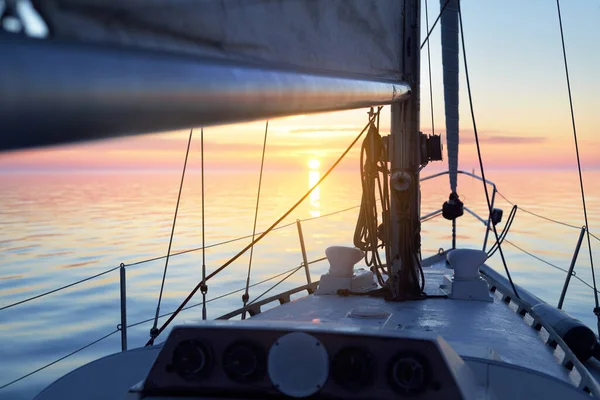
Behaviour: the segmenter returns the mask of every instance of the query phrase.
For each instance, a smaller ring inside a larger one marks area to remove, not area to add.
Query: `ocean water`
[[[127,276],[127,316],[129,325],[149,319],[155,314],[165,259],[141,262],[167,254],[180,176],[178,171],[98,171],[94,172],[17,172],[0,174],[0,308],[125,264]],[[119,269],[73,287],[0,311],[0,387],[114,331],[120,322]],[[327,215],[360,204],[360,180],[354,169],[336,171],[281,224],[287,226],[271,233],[255,247],[251,272],[251,284],[298,266],[302,259],[295,220],[301,219],[309,260],[320,258],[329,245],[351,245],[358,208]],[[213,271],[250,241],[246,239],[215,245],[252,233],[258,171],[230,172],[206,171],[205,231],[207,272]],[[578,227],[584,224],[577,175],[574,171],[488,171],[488,178],[496,183],[500,192],[519,207]],[[510,242],[561,268],[568,268],[579,234],[578,229],[550,222],[519,210],[508,237]],[[265,171],[257,225],[259,233],[297,201],[320,176],[320,170],[283,172]],[[0,391],[1,399],[29,399],[56,378],[89,361],[120,350],[120,333],[115,334]],[[514,281],[553,305],[557,303],[566,274],[506,243],[502,246]],[[171,252],[176,253],[202,246],[200,173],[191,170],[186,177]],[[202,251],[194,251],[170,257],[160,313],[172,312],[202,277]],[[209,282],[208,300],[244,287],[249,258],[247,253]],[[592,289],[573,278],[565,302],[566,311],[593,327],[597,326],[592,310],[594,305]],[[451,224],[440,217],[426,222],[422,229],[424,257],[451,246]],[[591,231],[600,233],[600,171],[585,171],[585,178]],[[447,177],[441,177],[422,184],[422,215],[441,207],[449,192]],[[457,241],[460,247],[481,247],[485,226],[466,213],[458,222]],[[485,199],[481,182],[462,176],[458,188],[466,206],[480,215],[485,215]],[[241,306],[241,292],[208,303],[209,319]],[[145,322],[128,329],[129,348],[145,345],[152,323]],[[576,266],[577,277],[592,284],[587,241],[583,242]],[[306,282],[302,269],[274,289],[273,294]],[[182,313],[178,321],[201,319],[201,310],[198,306]],[[279,278],[251,288],[251,300],[278,282]],[[326,262],[310,265],[313,280],[328,269]],[[512,207],[498,195],[496,204],[504,210],[505,220]],[[600,265],[600,242],[592,237],[592,248]],[[488,262],[499,271],[504,270],[497,254]],[[200,303],[199,293],[189,304]]]

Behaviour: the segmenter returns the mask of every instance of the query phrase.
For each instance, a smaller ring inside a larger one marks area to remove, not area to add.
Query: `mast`
[[[404,40],[402,53],[404,80],[411,86],[411,96],[409,100],[400,104],[391,104],[391,174],[390,178],[391,188],[391,217],[392,229],[391,254],[388,258],[392,263],[391,291],[395,300],[417,297],[421,294],[419,279],[419,263],[418,254],[420,247],[420,196],[419,171],[421,163],[420,148],[421,135],[419,131],[420,125],[420,0],[406,0],[403,20]]]

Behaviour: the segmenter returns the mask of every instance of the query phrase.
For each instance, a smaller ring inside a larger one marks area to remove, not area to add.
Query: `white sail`
[[[343,0],[247,0],[198,1],[180,0],[35,0],[34,5],[51,32],[47,40],[24,40],[13,36],[0,42],[0,101],[11,106],[0,109],[0,125],[12,127],[10,133],[0,145],[0,151],[63,143],[292,115],[341,110],[388,104],[406,99],[412,88],[402,80],[402,51],[404,16],[404,0]]]
[[[328,72],[338,75],[342,73],[357,74],[373,78],[401,79],[401,51],[403,40],[402,28],[404,0],[232,0],[210,1],[183,0],[35,0],[34,5],[49,26],[52,39],[89,42],[168,51],[262,64],[272,67],[280,66],[319,73]]]

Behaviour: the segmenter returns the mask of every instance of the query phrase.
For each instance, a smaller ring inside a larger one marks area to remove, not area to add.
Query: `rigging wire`
[[[450,0],[446,0],[446,1],[441,10],[438,16],[434,22],[431,28],[428,32],[426,37],[422,43],[420,47],[420,51],[422,49],[427,42],[428,44],[429,38],[435,27],[439,21],[448,4]]]
[[[202,303],[202,320],[207,320],[206,301],[207,287],[205,283],[206,277],[206,257],[205,234],[205,180],[204,157],[204,141],[203,126],[201,129],[201,191],[202,203],[201,212],[202,246],[202,281],[201,285]]]
[[[269,122],[266,121],[262,154],[260,170],[258,186],[256,203],[254,219],[252,235],[252,241],[254,241],[255,237],[259,204],[260,198],[261,189],[265,155]],[[249,299],[249,290],[251,271],[253,255],[254,245],[250,249],[249,260],[247,274],[246,284],[246,288],[245,292],[242,297],[243,305],[245,307]],[[241,317],[243,321],[246,316],[246,312],[244,311]]]
[[[300,265],[293,270],[289,273],[283,278],[271,287],[265,291],[260,295],[256,297],[253,301],[249,303],[249,306],[255,303],[265,295],[282,283],[285,281],[298,271],[304,267],[304,265]],[[246,312],[245,310],[244,313]]]
[[[0,385],[0,390],[12,385],[28,377],[49,367],[77,353],[84,350],[101,341],[120,331],[117,329],[92,342],[88,343],[88,344],[73,351],[39,368],[16,379],[1,386]]]
[[[296,271],[304,267],[303,263],[302,265],[292,268],[258,282],[251,284],[249,288],[252,288],[273,280],[278,278],[293,271]],[[232,291],[215,297],[207,300],[206,303],[210,303],[219,299],[230,296],[237,293],[245,291],[245,287],[243,287]],[[153,320],[153,317],[145,320],[139,321],[126,327],[129,328],[144,324]],[[199,306],[204,303],[200,302],[183,308],[182,311],[188,310]],[[308,262],[309,265],[326,260],[326,258],[321,258]],[[159,318],[162,318],[173,314],[175,311],[162,314]]]
[[[431,62],[430,47],[430,43],[427,39],[428,68],[429,82],[430,101],[431,115],[432,130],[432,134],[435,134],[434,109],[434,106],[432,88],[432,77]],[[428,16],[428,0],[425,0],[425,5],[426,27],[427,31],[429,31]]]
[[[166,259],[161,284],[157,306],[155,316],[155,320],[150,332],[152,340],[157,332],[157,327],[158,317],[160,312],[160,308],[166,277],[168,267],[169,257],[171,249],[179,206],[184,180],[186,170],[190,147],[192,139],[193,133],[193,127],[190,131],[182,174],[179,189],[177,200],[170,237]]]
[[[547,217],[542,215],[520,207],[519,210],[544,220],[564,226],[579,230],[581,230],[581,226],[578,226],[561,221]],[[515,204],[512,202],[501,193],[498,191],[496,191],[502,198],[510,204],[513,205]],[[600,241],[600,237],[588,231],[589,235],[596,240]]]
[[[549,218],[528,210],[521,207],[519,209],[523,212],[527,213],[539,218],[561,225],[568,227],[574,228],[581,231],[581,227],[570,224],[564,222]],[[505,197],[501,192],[497,191],[495,192],[499,195],[506,201],[510,204],[514,206],[515,204]]]
[[[559,270],[568,274],[569,271],[545,260],[526,250],[520,247],[507,239],[504,241],[518,250],[531,257],[555,269]],[[582,278],[577,275],[573,270],[571,276],[578,280],[583,284],[590,288],[590,289],[594,290],[594,287]]]
[[[107,338],[120,331],[120,328],[82,347],[65,355],[54,361],[1,386],[0,385],[0,390],[20,381],[71,356]],[[251,288],[265,283],[290,273],[291,272],[295,272],[304,267],[303,263],[302,265],[292,268],[250,285]],[[206,304],[234,294],[244,291],[246,288],[242,288],[217,296],[206,301]],[[127,325],[127,328],[131,328],[153,321],[154,317],[153,317]],[[194,308],[203,304],[203,301],[184,308],[183,310]],[[309,265],[326,260],[325,256],[324,258],[316,259],[309,262]],[[170,313],[160,314],[159,319],[172,314],[175,312],[168,312]],[[262,294],[259,298],[271,290],[281,282],[280,282],[266,292]]]
[[[350,144],[347,148],[328,170],[323,175],[295,204],[272,224],[272,225],[234,256],[210,274],[192,290],[176,310],[158,330],[158,335],[165,330],[170,323],[189,301],[200,288],[201,284],[212,278],[230,265],[248,250],[252,246],[258,242],[279,224],[284,219],[296,209],[314,190],[319,185],[326,179],[333,170],[342,160],[369,127],[375,116],[373,116],[357,136]],[[151,345],[153,341],[149,341],[146,345]],[[382,106],[378,107],[378,111],[381,110]]]
[[[473,104],[470,82],[467,62],[466,49],[464,37],[464,33],[462,19],[462,14],[460,1],[457,1],[458,9],[460,29],[461,41],[463,53],[463,60],[465,68],[465,73],[470,109],[476,145],[479,164],[481,172],[481,176],[483,183],[489,215],[492,215],[492,207],[486,181],[478,134]],[[500,238],[495,225],[492,224],[493,231],[495,236],[498,249],[508,279],[514,292],[516,297],[519,298],[517,291],[512,279],[501,247]]]
[[[491,258],[498,249],[505,239],[510,229],[515,218],[518,207],[517,205],[513,205],[513,206],[506,221],[505,225],[501,233],[500,232],[500,237],[499,241],[495,242],[494,244],[487,253],[487,258]],[[489,226],[486,228],[489,229]]]
[[[8,305],[0,307],[0,311],[2,311],[21,304],[40,298],[45,296],[74,286],[96,278],[117,270],[121,267],[117,266],[108,270],[80,280],[71,283],[49,291],[42,293]]]
[[[43,293],[0,307],[0,311],[11,308],[18,305],[58,292],[99,277],[120,269],[120,266],[118,266],[99,273]],[[215,243],[201,247],[194,248],[170,254],[171,258],[175,256],[181,255],[193,252],[220,246],[231,243],[250,238],[253,236],[251,235],[244,236],[224,241]],[[302,222],[310,221],[319,219],[343,213],[361,207],[358,205],[318,216],[299,220]],[[135,266],[158,260],[165,259],[167,255],[142,260],[123,265],[127,267]],[[282,229],[296,224],[296,222],[292,222],[273,229],[273,231]]]
[[[69,288],[107,274],[117,270],[121,267],[118,266],[99,273],[37,295],[0,307],[0,311],[52,294]],[[171,258],[176,256],[224,245],[236,242],[245,239],[252,238],[252,234],[220,242],[215,243],[201,247],[193,248],[170,254]],[[581,227],[547,217],[524,208],[519,207],[520,211],[527,213],[544,220],[581,231]],[[361,207],[357,205],[318,216],[302,219],[301,222],[316,220],[343,213]],[[127,267],[131,267],[167,258],[167,255],[137,261],[124,265]],[[296,221],[273,228],[273,231],[282,229],[296,224]],[[421,220],[421,224],[442,215],[441,212]],[[505,201],[514,206],[515,204],[499,191],[496,191]],[[600,237],[590,232],[590,236],[600,242]]]
[[[560,5],[560,1],[556,0],[557,10],[560,30],[563,56],[565,71],[568,94],[572,126],[575,146],[577,163],[584,217],[585,226],[587,234],[587,238],[590,261],[592,280],[594,288],[594,293],[595,307],[593,311],[598,320],[598,330],[600,334],[600,308],[595,275],[591,243],[589,229],[588,219],[584,188],[580,157],[578,144],[578,140],[574,112],[570,82],[568,64],[563,29]]]

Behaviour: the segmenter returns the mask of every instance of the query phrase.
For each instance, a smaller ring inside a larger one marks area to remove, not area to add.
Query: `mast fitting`
[[[464,206],[463,202],[459,198],[457,192],[452,192],[448,198],[450,199],[443,204],[442,213],[443,217],[448,220],[454,220],[464,214]]]

